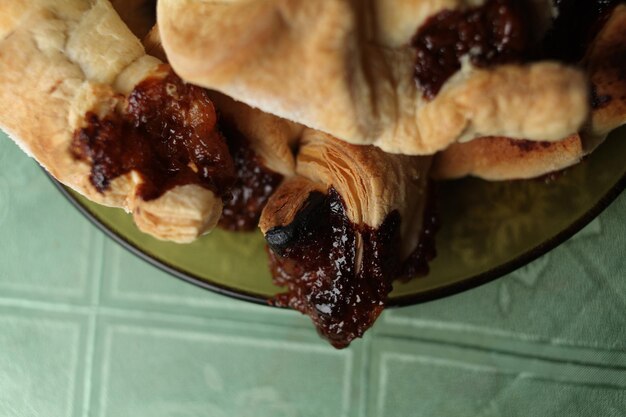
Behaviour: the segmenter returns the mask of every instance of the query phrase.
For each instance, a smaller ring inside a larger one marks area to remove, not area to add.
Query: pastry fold
[[[538,142],[520,141],[502,137],[489,137],[476,139],[469,142],[452,145],[436,157],[432,173],[434,177],[441,179],[459,178],[467,175],[471,175],[490,180],[500,180],[532,178],[567,168],[579,162],[586,155],[593,151],[607,136],[610,132],[626,123],[626,58],[626,5],[621,4],[615,8],[590,44],[581,65],[589,74],[592,90],[591,100],[592,104],[591,118],[578,134],[571,135],[561,141],[553,142]]]
[[[160,0],[157,16],[164,47],[173,67],[187,80],[219,91],[262,110],[328,133],[343,140],[357,144],[373,144],[388,152],[416,155],[432,154],[456,142],[483,136],[502,136],[555,142],[577,131],[588,116],[588,86],[584,76],[579,70],[552,62],[477,68],[467,62],[445,84],[434,100],[425,100],[415,81],[414,72],[417,55],[410,43],[418,28],[431,16],[445,9],[467,8],[477,2],[455,0],[373,0],[369,1],[333,0],[322,1],[290,0],[181,1]],[[551,2],[536,2],[547,9]]]
[[[296,176],[286,179],[270,199],[262,214],[260,227],[269,245],[270,264],[276,284],[287,287],[287,292],[274,299],[277,304],[289,306],[310,316],[321,334],[337,347],[345,347],[372,325],[384,307],[393,280],[401,274],[403,263],[410,258],[418,262],[424,261],[416,252],[420,250],[428,193],[428,172],[432,158],[387,154],[375,147],[352,145],[308,128],[303,134],[297,159]]]
[[[107,0],[13,0],[0,5],[0,125],[19,146],[38,161],[56,179],[96,202],[109,206],[123,208],[133,213],[136,223],[141,230],[158,238],[187,243],[216,226],[222,210],[222,198],[213,190],[194,184],[175,186],[157,198],[146,201],[139,192],[145,181],[138,171],[126,172],[111,181],[104,190],[97,190],[93,183],[92,161],[77,157],[72,148],[78,131],[89,127],[88,114],[105,124],[107,120],[123,117],[128,107],[127,97],[144,81],[162,79],[170,74],[159,60],[145,54],[143,46],[123,22]],[[208,124],[214,115],[207,114]],[[223,140],[213,135],[210,140]],[[192,101],[192,107],[200,104]]]

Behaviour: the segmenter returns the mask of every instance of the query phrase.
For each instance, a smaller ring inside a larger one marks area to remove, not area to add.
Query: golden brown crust
[[[205,231],[210,231],[216,226],[222,213],[223,204],[221,199],[212,192],[196,185],[177,186],[174,190],[166,193],[158,199],[148,202],[136,197],[133,203],[133,218],[138,228],[144,232],[164,240],[168,240],[180,243],[186,243],[192,241]]]
[[[164,62],[168,62],[168,60],[164,50],[163,49],[158,27],[157,25],[154,25],[142,41],[147,54],[158,58]]]
[[[326,185],[314,182],[307,178],[297,175],[285,180],[271,197],[267,205],[264,209],[259,222],[259,228],[264,235],[271,229],[275,227],[282,227],[287,226],[293,222],[300,209],[304,206],[311,193],[318,192],[324,193],[328,190]]]
[[[447,83],[439,97],[427,104],[412,79],[416,52],[408,45],[413,32],[409,31],[411,19],[415,30],[426,17],[446,7],[459,7],[464,1],[406,0],[363,2],[336,0],[317,2],[301,0],[241,1],[219,2],[161,0],[159,4],[157,16],[164,47],[173,66],[184,78],[203,86],[217,90],[262,110],[331,134],[346,141],[359,144],[374,144],[389,152],[412,154],[431,154],[457,141],[488,135],[497,135],[554,141],[577,131],[588,115],[587,85],[581,72],[552,62],[478,70],[466,67]],[[545,107],[555,103],[560,106],[550,108],[550,117],[546,116]]]
[[[585,154],[582,141],[579,135],[573,135],[559,142],[537,142],[513,140],[509,138],[499,137],[489,137],[481,138],[465,143],[455,144],[436,156],[433,167],[432,176],[437,179],[452,179],[471,175],[490,180],[528,179],[566,168],[579,162]]]
[[[176,187],[162,197],[147,204],[135,196],[142,177],[133,172],[117,178],[103,194],[95,190],[90,181],[90,165],[75,159],[69,150],[74,133],[85,121],[85,114],[90,111],[102,116],[115,112],[123,101],[120,97],[149,75],[155,75],[160,61],[146,56],[141,44],[124,24],[107,0],[21,1],[4,2],[0,8],[0,111],[0,126],[29,154],[39,161],[55,178],[96,202],[137,212],[135,216],[143,230],[159,238],[188,242],[214,227],[221,210],[221,202],[199,186]],[[202,195],[184,206],[179,203],[189,195],[191,190]],[[150,221],[141,222],[143,213],[151,213]]]

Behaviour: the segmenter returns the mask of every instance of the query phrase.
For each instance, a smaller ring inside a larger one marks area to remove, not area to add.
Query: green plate
[[[582,163],[568,170],[553,183],[537,180],[494,183],[473,179],[467,179],[439,184],[438,195],[442,228],[437,236],[437,256],[427,277],[395,284],[389,305],[408,305],[456,293],[485,283],[524,265],[562,243],[592,220],[617,197],[626,185],[626,128],[614,133],[601,147]],[[162,242],[141,233],[135,226],[130,215],[118,209],[106,208],[92,203],[59,185],[60,190],[90,219],[111,237],[142,258],[180,278],[210,290],[261,304],[281,289],[272,284],[268,269],[263,237],[260,233],[235,234],[217,230],[191,244],[183,245]]]

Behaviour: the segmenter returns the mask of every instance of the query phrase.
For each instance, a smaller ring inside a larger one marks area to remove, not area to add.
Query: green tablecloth
[[[213,417],[472,416],[626,416],[626,194],[572,240],[523,269],[480,288],[424,305],[387,311],[366,338],[339,352],[319,340],[307,319],[292,312],[261,307],[225,298],[185,284],[144,263],[104,236],[65,201],[37,166],[4,137],[0,137],[0,406],[0,416]]]

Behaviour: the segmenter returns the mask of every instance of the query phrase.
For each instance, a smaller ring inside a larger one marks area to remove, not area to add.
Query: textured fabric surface
[[[26,157],[6,137],[0,137],[0,404],[0,416],[15,417],[144,417],[233,417],[524,416],[626,416],[626,221],[626,194],[574,238],[528,266],[494,282],[459,295],[417,306],[387,311],[367,336],[345,351],[335,351],[317,337],[307,319],[291,312],[256,306],[206,292],[172,278],[134,257],[102,234],[65,201],[33,161]]]

